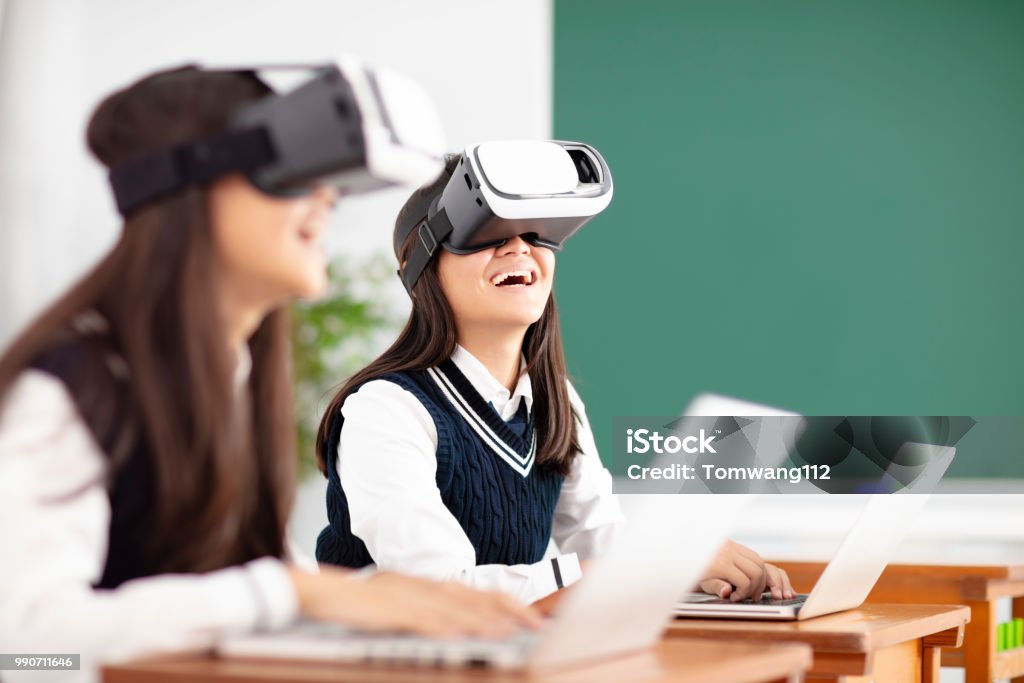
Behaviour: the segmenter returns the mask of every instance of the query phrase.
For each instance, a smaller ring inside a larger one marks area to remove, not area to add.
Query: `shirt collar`
[[[524,401],[528,412],[532,411],[533,398],[531,381],[526,369],[526,360],[521,355],[520,366],[520,376],[511,394],[505,386],[490,374],[485,365],[461,345],[457,345],[451,359],[484,400],[490,403],[504,420],[510,419],[515,413],[520,403],[520,398]]]

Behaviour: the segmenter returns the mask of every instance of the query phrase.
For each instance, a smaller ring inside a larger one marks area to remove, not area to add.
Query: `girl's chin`
[[[321,282],[310,286],[302,295],[303,298],[310,299],[318,299],[324,296],[327,291],[327,281],[325,280]]]
[[[532,312],[519,315],[508,315],[495,319],[493,323],[513,327],[528,327],[538,321],[542,315],[542,311],[534,313]]]
[[[295,297],[302,299],[317,299],[325,295],[328,287],[328,281],[326,275],[326,271],[313,275],[307,275],[301,282],[296,282],[293,291]]]

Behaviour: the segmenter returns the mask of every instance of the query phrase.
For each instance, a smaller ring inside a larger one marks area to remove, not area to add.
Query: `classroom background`
[[[607,448],[614,414],[676,414],[699,391],[715,391],[810,414],[1024,415],[1024,270],[1019,266],[1024,240],[1024,5],[1018,2],[729,0],[724,2],[576,0],[338,2],[331,0],[253,1],[0,0],[0,346],[111,247],[120,225],[103,174],[84,149],[84,123],[101,94],[150,70],[175,63],[242,64],[313,62],[344,52],[397,68],[428,87],[440,112],[452,150],[488,138],[576,138],[596,145],[608,159],[616,182],[613,206],[572,240],[560,257],[557,291],[570,368],[602,447]],[[409,187],[341,201],[327,245],[339,266],[330,306],[299,308],[303,405],[308,409],[339,376],[381,350],[403,321],[408,301],[390,271],[391,222]],[[1024,555],[1024,508],[1020,495],[986,495],[989,482],[1024,492],[1024,457],[1013,442],[953,465],[947,489],[966,483],[977,493],[934,495],[903,552],[909,557],[1021,559]],[[855,497],[764,497],[735,536],[767,555],[826,557],[861,505]],[[297,542],[309,552],[324,521],[323,480],[308,470],[291,526]],[[332,314],[353,331],[331,327]]]

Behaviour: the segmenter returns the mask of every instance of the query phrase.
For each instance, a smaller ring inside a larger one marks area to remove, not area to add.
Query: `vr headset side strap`
[[[160,150],[121,164],[111,169],[109,177],[119,212],[125,216],[139,206],[181,189],[190,184],[205,184],[231,172],[248,172],[275,159],[275,154],[271,140],[263,127],[230,132],[177,145],[168,149]]]
[[[424,220],[413,230],[415,234],[411,252],[403,269],[398,272],[407,291],[411,296],[414,287],[436,251],[444,240],[448,238],[453,228],[446,211],[442,207],[440,211]]]

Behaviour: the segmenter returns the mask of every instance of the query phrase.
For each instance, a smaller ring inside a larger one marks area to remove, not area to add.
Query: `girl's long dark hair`
[[[331,422],[349,395],[365,382],[389,373],[422,370],[437,366],[454,354],[458,341],[454,316],[441,287],[438,272],[439,259],[433,258],[414,287],[410,318],[394,343],[376,359],[345,382],[329,404],[321,420],[316,441],[318,467],[326,475],[325,449],[328,444]],[[536,461],[563,474],[567,473],[572,459],[579,450],[574,413],[569,401],[566,366],[559,320],[553,292],[539,320],[529,327],[523,342],[523,350],[533,390],[533,410],[538,443]],[[404,224],[408,219],[422,218],[430,202],[441,193],[461,157],[457,155],[448,158],[445,171],[435,180],[417,190],[399,212],[395,224]],[[400,264],[406,260],[409,248],[417,233],[412,231],[397,255]]]
[[[253,365],[248,385],[240,391],[233,380],[235,359],[217,303],[217,255],[207,211],[206,189],[193,186],[134,211],[126,218],[119,241],[97,266],[23,332],[0,359],[0,399],[21,372],[65,336],[72,320],[84,312],[97,311],[107,322],[111,341],[127,365],[135,432],[144,445],[154,479],[151,506],[153,524],[143,564],[163,572],[201,572],[230,565],[263,555],[283,556],[285,526],[294,495],[295,465],[286,312],[270,312],[248,342]],[[86,132],[91,152],[107,167],[167,145],[223,131],[233,109],[270,92],[259,80],[245,74],[184,68],[155,74],[107,97],[94,112]],[[118,454],[110,454],[111,481],[122,463]]]

